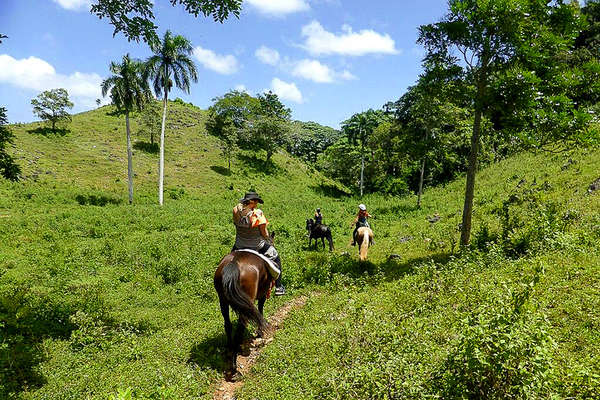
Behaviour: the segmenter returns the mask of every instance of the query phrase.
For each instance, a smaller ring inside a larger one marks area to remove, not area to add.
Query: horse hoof
[[[228,371],[225,373],[225,377],[226,381],[231,382],[237,382],[241,380],[242,379],[242,375],[237,371]]]
[[[246,345],[242,347],[239,353],[241,355],[245,357],[248,357],[251,353],[251,351],[249,345]]]

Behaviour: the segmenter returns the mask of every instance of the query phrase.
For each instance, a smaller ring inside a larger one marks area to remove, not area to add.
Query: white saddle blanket
[[[277,279],[279,276],[281,272],[280,270],[269,258],[262,254],[254,250],[248,249],[239,249],[235,251],[242,252],[246,252],[251,253],[258,256],[266,262],[269,270],[270,275],[274,278],[272,279]]]

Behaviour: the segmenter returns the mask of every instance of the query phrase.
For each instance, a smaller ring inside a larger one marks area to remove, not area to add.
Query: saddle
[[[281,272],[280,270],[274,262],[265,255],[251,249],[239,249],[234,251],[239,252],[247,252],[258,256],[263,260],[266,262],[268,271],[271,276],[273,280],[276,280],[279,276]]]

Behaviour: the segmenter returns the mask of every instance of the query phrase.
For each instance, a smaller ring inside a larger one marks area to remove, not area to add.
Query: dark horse
[[[263,316],[263,308],[273,280],[267,269],[266,262],[257,255],[241,251],[233,251],[221,260],[214,275],[214,285],[219,298],[220,307],[224,320],[224,325],[227,337],[228,355],[228,368],[225,374],[226,380],[231,381],[237,380],[240,376],[237,370],[237,356],[241,351],[241,346],[247,324],[252,321],[257,327],[257,336],[261,338],[268,328],[268,324]],[[229,306],[238,314],[238,324],[232,337],[232,325],[229,313]],[[258,309],[254,304],[258,299]]]
[[[312,239],[315,239],[315,248],[318,248],[318,239],[321,238],[323,246],[323,249],[325,249],[325,245],[324,241],[325,237],[329,243],[329,250],[333,251],[334,249],[331,231],[327,225],[319,224],[315,224],[314,219],[308,219],[306,222],[306,228],[309,233],[309,246],[310,248]]]

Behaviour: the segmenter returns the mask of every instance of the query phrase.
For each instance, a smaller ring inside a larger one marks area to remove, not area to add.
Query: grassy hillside
[[[135,205],[127,205],[124,120],[110,115],[109,107],[77,115],[65,136],[47,135],[35,124],[13,127],[17,138],[15,154],[27,178],[21,183],[0,182],[0,397],[25,399],[110,398],[120,389],[131,388],[135,399],[212,398],[213,384],[221,377],[225,339],[211,278],[218,261],[232,247],[234,231],[230,221],[231,206],[251,187],[265,198],[264,210],[277,234],[277,246],[283,258],[283,280],[292,295],[318,292],[303,309],[293,313],[246,381],[240,398],[453,398],[456,389],[486,391],[468,382],[489,382],[495,397],[591,397],[600,391],[600,294],[598,290],[599,193],[586,190],[599,177],[597,149],[556,155],[521,155],[482,171],[478,176],[474,220],[474,250],[458,254],[456,245],[464,185],[462,181],[427,191],[421,211],[414,208],[415,199],[369,195],[362,199],[372,212],[376,242],[365,265],[357,263],[356,249],[349,246],[351,221],[359,199],[344,196],[343,189],[300,162],[280,152],[271,166],[263,163],[264,154],[240,153],[230,175],[213,139],[204,132],[202,110],[172,102],[166,141],[165,206],[156,206],[157,156],[138,145],[134,155]],[[304,221],[319,206],[334,233],[335,253],[307,250]],[[267,301],[266,316],[289,299],[284,297]],[[437,212],[439,222],[427,221]]]

